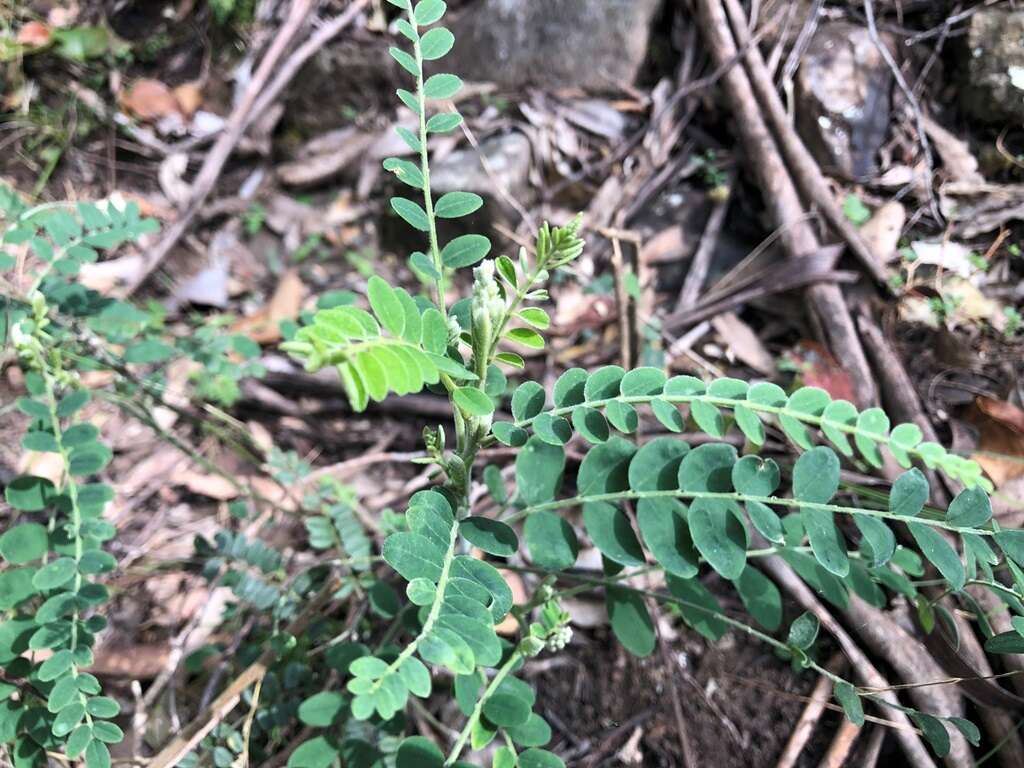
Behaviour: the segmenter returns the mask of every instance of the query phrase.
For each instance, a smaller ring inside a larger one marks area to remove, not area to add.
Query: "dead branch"
[[[323,27],[284,64],[273,81],[267,85],[285,51],[306,22],[313,5],[313,0],[293,0],[287,17],[260,63],[242,97],[233,110],[224,130],[205,157],[203,164],[191,187],[191,199],[178,219],[166,229],[162,238],[146,255],[141,269],[126,289],[127,295],[133,293],[163,261],[187,231],[213,189],[226,163],[253,117],[264,112],[296,74],[304,62],[317,50],[352,21],[369,0],[354,0],[347,10],[332,23]],[[322,34],[327,29],[332,35]]]
[[[731,105],[739,133],[759,179],[765,200],[778,226],[787,225],[781,236],[784,248],[794,258],[818,252],[820,245],[810,225],[804,218],[804,211],[789,173],[784,164],[758,105],[745,72],[742,68],[732,68],[723,75],[723,84]],[[806,291],[815,316],[837,359],[844,360],[862,404],[877,403],[878,394],[872,374],[841,290],[836,285],[815,285]],[[720,0],[699,0],[702,25],[707,43],[715,60],[723,64],[736,55],[737,46]]]
[[[743,61],[749,81],[761,106],[767,114],[780,148],[792,173],[792,178],[801,188],[808,201],[818,208],[831,227],[847,244],[853,254],[878,284],[885,285],[887,278],[882,259],[872,252],[858,231],[841,211],[821,170],[790,122],[759,48],[755,45],[746,45],[751,38],[739,0],[724,0],[737,43],[748,51]]]
[[[811,737],[817,724],[825,711],[831,699],[832,681],[822,674],[818,679],[806,705],[791,734],[776,764],[776,768],[794,768],[797,763],[804,748]],[[836,654],[826,665],[826,669],[835,674],[839,673],[845,661],[841,654]]]
[[[823,628],[834,637],[861,683],[875,688],[888,689],[889,684],[851,637],[818,599],[811,590],[789,567],[778,555],[761,558],[759,563],[803,608],[817,616]],[[894,730],[909,761],[916,768],[935,768],[935,763],[905,713],[897,709],[890,709],[887,713],[891,720],[903,726]],[[886,701],[896,704],[898,700],[892,691],[886,690],[878,695]]]

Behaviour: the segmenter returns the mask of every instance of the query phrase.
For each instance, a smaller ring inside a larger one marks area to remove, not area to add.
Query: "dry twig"
[[[872,0],[863,0],[864,10],[870,37],[892,73],[911,110],[914,117],[927,171],[927,177],[924,185],[932,216],[940,226],[944,223],[933,188],[934,166],[934,158],[925,127],[921,106],[907,82],[898,64],[878,33]]]
[[[822,674],[818,679],[806,705],[791,734],[776,764],[776,768],[795,768],[803,750],[813,733],[815,727],[826,709],[831,697],[832,681]],[[826,664],[826,668],[837,675],[841,669],[845,661],[841,654],[837,654]]]
[[[732,68],[724,75],[723,84],[733,110],[736,125],[761,183],[765,200],[779,226],[787,225],[781,237],[785,249],[792,257],[802,257],[820,252],[820,245],[813,230],[804,218],[804,212],[791,177],[781,158],[777,147],[765,122],[744,69]],[[816,285],[806,290],[815,316],[837,359],[842,359],[851,375],[861,404],[874,404],[878,399],[876,385],[841,290],[836,285]],[[725,62],[736,56],[737,46],[720,0],[698,0],[706,41],[716,61]]]
[[[287,60],[273,80],[267,85],[289,45],[306,22],[313,5],[313,0],[293,0],[288,15],[260,63],[242,97],[233,110],[224,130],[206,156],[198,174],[192,183],[190,200],[180,217],[166,229],[162,238],[147,254],[139,273],[127,287],[127,294],[133,293],[164,260],[188,229],[212,191],[226,163],[253,117],[265,111],[300,69],[303,63],[330,39],[352,22],[369,0],[354,0],[345,12],[316,33]]]

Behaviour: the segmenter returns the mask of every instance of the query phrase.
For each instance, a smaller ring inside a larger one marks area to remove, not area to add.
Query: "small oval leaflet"
[[[472,544],[487,553],[493,555],[501,557],[510,557],[518,551],[519,542],[514,530],[506,524],[490,518],[480,517],[469,517],[460,522],[460,534]]]

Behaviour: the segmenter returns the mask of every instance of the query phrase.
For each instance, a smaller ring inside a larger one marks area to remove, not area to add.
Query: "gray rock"
[[[876,167],[876,155],[886,138],[890,117],[893,76],[865,28],[843,22],[833,22],[822,25],[815,34],[802,61],[796,77],[796,126],[805,143],[825,170],[852,178],[870,175]]]
[[[484,197],[486,202],[482,208],[467,217],[438,220],[438,232],[442,243],[460,235],[471,233],[491,233],[496,223],[513,228],[519,217],[507,197],[497,190],[499,185],[513,199],[528,207],[534,200],[528,180],[532,159],[530,139],[518,131],[482,139],[479,151],[472,147],[454,151],[442,158],[431,160],[431,186],[435,193],[435,201],[444,193],[456,191],[474,192]],[[414,232],[388,209],[381,222],[382,248],[404,254],[422,248],[422,233]],[[486,160],[490,173],[482,166],[481,157]],[[407,188],[401,187],[400,194],[407,194]]]
[[[970,19],[966,38],[967,54],[960,100],[965,110],[975,118],[987,122],[1024,121],[1024,90],[1012,84],[1015,69],[1019,84],[1024,78],[1024,10],[1015,11],[992,8],[976,12]]]
[[[431,185],[439,193],[454,191],[467,191],[494,197],[496,181],[506,191],[516,197],[523,193],[527,185],[531,159],[530,141],[522,133],[512,132],[507,134],[492,137],[481,142],[479,151],[471,147],[453,152],[442,159],[431,163]],[[486,170],[482,164],[481,156],[488,166]]]
[[[663,0],[481,0],[467,8],[453,24],[456,40],[454,71],[471,80],[488,81],[512,87],[530,84],[551,88],[581,88],[606,91],[615,89],[616,83],[632,83],[646,55],[651,23]]]

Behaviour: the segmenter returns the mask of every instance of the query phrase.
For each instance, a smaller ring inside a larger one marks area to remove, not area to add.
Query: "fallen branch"
[[[843,239],[859,262],[880,285],[886,285],[887,276],[882,259],[873,253],[858,231],[842,212],[820,168],[790,122],[759,47],[748,44],[751,38],[743,11],[738,0],[724,0],[737,43],[748,51],[743,61],[752,87],[771,124],[779,146],[792,172],[792,178],[801,188],[807,199],[817,207],[835,232]]]
[[[148,763],[147,768],[172,768],[177,765],[181,758],[190,751],[220,722],[234,709],[246,688],[262,679],[276,655],[272,648],[267,648],[258,659],[233,680],[231,684],[174,739]],[[338,588],[340,582],[331,578],[285,631],[294,636],[301,635],[310,623],[327,603]]]
[[[316,33],[287,60],[269,86],[267,84],[289,46],[305,23],[312,8],[313,0],[293,0],[287,17],[253,75],[239,102],[233,110],[222,133],[207,154],[199,172],[192,183],[190,199],[182,214],[165,231],[160,241],[146,254],[142,267],[126,289],[128,296],[138,289],[174,248],[187,231],[213,189],[226,163],[254,116],[264,112],[313,53],[352,21],[369,0],[354,0],[347,10],[331,23],[323,27]],[[333,34],[324,34],[325,29]]]
[[[723,75],[723,85],[733,110],[735,123],[759,179],[765,201],[778,226],[783,227],[781,238],[785,250],[795,258],[818,252],[821,247],[811,225],[807,221],[793,182],[763,117],[744,69],[732,68]],[[875,382],[841,290],[836,285],[815,285],[806,290],[815,318],[835,357],[844,361],[862,405],[875,404],[879,398]],[[720,0],[698,0],[705,39],[714,60],[722,64],[736,56],[737,46]]]
[[[761,558],[759,563],[803,608],[816,616],[824,629],[831,634],[848,660],[861,684],[884,690],[877,695],[887,702],[898,704],[897,696],[889,689],[889,684],[851,637],[817,598],[812,591],[789,567],[778,555]],[[929,752],[922,742],[918,733],[902,710],[891,708],[886,713],[891,720],[903,726],[893,729],[910,764],[917,768],[935,768],[935,764]]]

